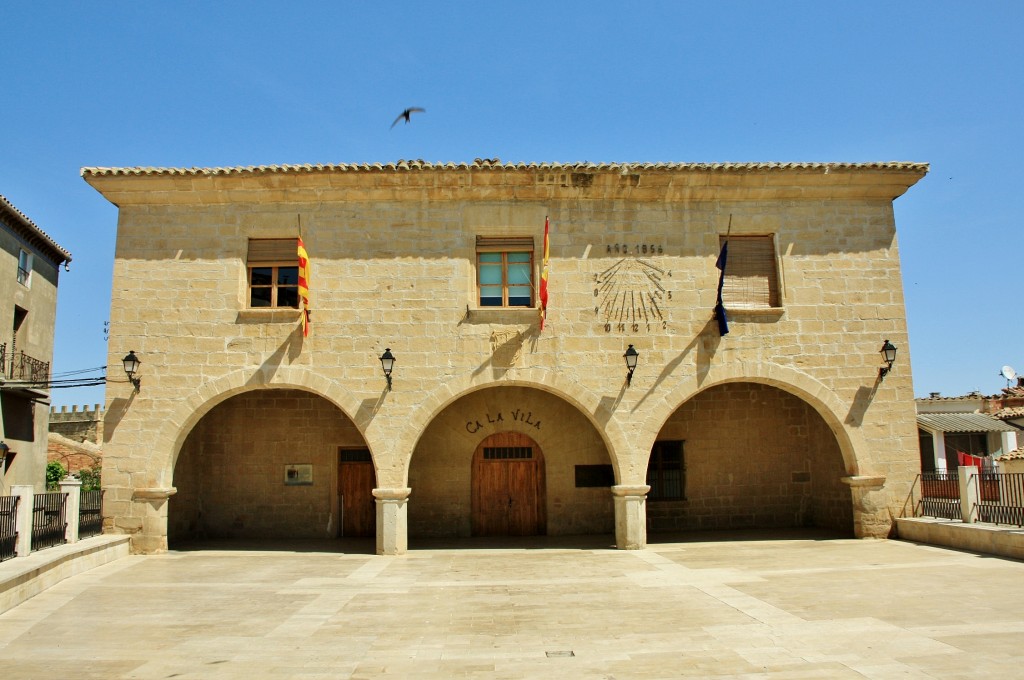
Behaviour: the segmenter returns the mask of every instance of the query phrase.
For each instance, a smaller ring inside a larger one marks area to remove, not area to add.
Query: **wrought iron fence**
[[[18,536],[17,527],[17,514],[20,498],[16,496],[0,496],[0,561],[15,557]]]
[[[1003,473],[981,472],[975,479],[979,485],[978,502],[978,520],[983,522],[1024,526],[1024,473]]]
[[[7,353],[5,344],[0,344],[0,374],[11,380],[45,384],[49,382],[50,374],[50,362],[44,362],[27,355],[23,352],[14,351]]]
[[[935,472],[931,473],[923,473],[919,476],[920,498],[917,504],[916,516],[926,516],[949,519],[961,519],[960,491],[958,474],[946,472]]]
[[[84,538],[102,533],[102,496],[103,492],[100,490],[82,491],[81,495],[79,519],[79,538]]]
[[[65,518],[65,507],[67,494],[59,493],[53,493],[35,494],[33,506],[33,524],[31,544],[31,549],[34,551],[58,545],[65,543],[67,524]]]

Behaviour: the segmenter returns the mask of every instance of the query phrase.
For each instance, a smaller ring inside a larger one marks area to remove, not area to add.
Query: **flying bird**
[[[425,112],[424,108],[415,107],[411,107],[404,110],[395,120],[392,124],[391,128],[395,127],[400,120],[404,119],[406,124],[410,123],[411,114],[415,112]]]

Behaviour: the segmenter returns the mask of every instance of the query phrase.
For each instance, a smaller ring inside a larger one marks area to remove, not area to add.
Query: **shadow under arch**
[[[505,387],[517,387],[532,388],[548,393],[570,405],[586,418],[595,429],[604,444],[614,469],[617,483],[622,483],[623,473],[618,452],[629,450],[626,434],[612,412],[607,406],[608,400],[599,397],[577,383],[547,369],[518,369],[507,372],[502,379],[496,380],[480,376],[465,376],[446,382],[425,397],[420,404],[409,416],[408,427],[404,428],[401,436],[396,442],[396,451],[402,452],[404,473],[403,483],[407,484],[412,456],[429,424],[453,403],[466,396],[479,391]]]
[[[850,477],[872,473],[865,465],[867,446],[859,430],[847,426],[843,421],[851,406],[842,402],[834,392],[815,379],[797,370],[763,363],[749,364],[740,363],[731,367],[715,367],[699,380],[696,376],[687,377],[657,402],[659,406],[651,411],[645,418],[641,433],[651,439],[645,443],[645,450],[650,450],[663,427],[679,407],[699,394],[719,385],[746,382],[771,386],[798,397],[809,405],[820,415],[834,435],[842,455],[845,471]]]
[[[354,415],[359,411],[360,402],[333,382],[318,375],[310,368],[291,366],[277,367],[271,376],[261,370],[237,370],[203,384],[182,400],[166,418],[154,443],[154,453],[165,461],[159,471],[161,485],[170,486],[174,468],[186,438],[199,421],[215,407],[230,398],[247,392],[268,389],[297,389],[317,395],[331,403],[350,419],[365,441],[377,466],[371,442],[365,433],[365,423],[360,423]]]

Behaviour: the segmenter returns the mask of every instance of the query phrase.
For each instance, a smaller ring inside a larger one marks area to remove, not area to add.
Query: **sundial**
[[[659,266],[647,258],[626,256],[616,261],[604,271],[594,275],[594,293],[595,301],[594,312],[606,332],[638,332],[666,329],[668,321],[668,307],[672,300],[672,292],[670,288],[671,271]]]

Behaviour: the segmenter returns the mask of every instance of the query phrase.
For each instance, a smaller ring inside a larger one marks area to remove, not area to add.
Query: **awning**
[[[982,432],[1019,432],[1019,429],[989,415],[981,413],[970,412],[966,413],[935,413],[917,414],[917,421],[918,425],[934,431],[971,433]]]

